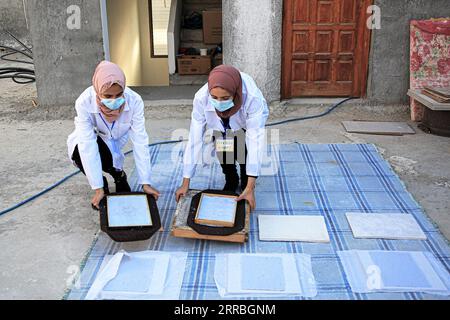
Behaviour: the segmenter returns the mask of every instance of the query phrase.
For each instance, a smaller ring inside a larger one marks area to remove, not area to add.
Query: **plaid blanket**
[[[278,168],[276,174],[260,176],[257,181],[257,207],[251,216],[251,225],[248,242],[240,244],[178,238],[170,236],[170,228],[176,205],[173,193],[182,181],[182,156],[183,144],[179,143],[175,145],[160,145],[150,147],[154,185],[162,192],[158,204],[164,231],[156,233],[150,240],[133,243],[115,243],[100,231],[83,265],[80,279],[66,295],[66,299],[83,299],[93,282],[105,255],[111,255],[122,249],[129,251],[154,250],[189,252],[180,299],[220,299],[213,277],[215,253],[257,253],[306,253],[312,256],[312,266],[319,294],[313,299],[447,299],[444,297],[421,293],[381,293],[359,294],[352,292],[336,252],[340,250],[379,250],[430,251],[450,272],[450,248],[446,240],[425,214],[387,162],[380,155],[373,144],[291,144],[270,146],[269,158]],[[331,242],[326,244],[295,242],[259,242],[257,214],[302,215],[324,215]],[[345,217],[345,212],[409,213],[413,215],[427,236],[427,241],[405,240],[355,239]],[[192,189],[223,188],[224,178],[218,163],[199,166],[191,184]],[[132,173],[130,180],[136,188],[136,174]]]

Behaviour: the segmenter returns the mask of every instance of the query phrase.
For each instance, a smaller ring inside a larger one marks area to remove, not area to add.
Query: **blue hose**
[[[287,123],[297,121],[312,119],[322,117],[330,113],[342,104],[352,99],[354,99],[353,97],[349,97],[335,104],[326,111],[320,114],[316,115],[302,117],[289,119],[271,123],[265,125],[268,127]]]
[[[78,170],[73,172],[47,188],[36,194],[0,212],[0,216],[12,211],[35,199],[39,197],[60,185],[72,177],[80,173],[82,171]],[[266,127],[274,126],[291,122],[305,120],[322,117],[330,113],[339,106],[349,100],[355,99],[351,97],[343,100],[337,103],[325,112],[317,115],[294,118],[272,123],[266,124]],[[176,143],[184,141],[185,140],[172,140],[168,141],[165,141],[153,143],[148,145],[149,147],[157,145],[160,145]],[[125,156],[129,154],[134,150],[130,150],[125,153]]]
[[[36,194],[12,206],[0,212],[0,216],[1,216],[22,206],[46,193],[60,185],[72,177],[80,173],[82,171],[78,170],[74,172],[73,172],[47,188]],[[183,141],[184,140],[176,140],[172,141],[165,141],[153,143],[148,145],[150,147],[152,146],[159,145],[175,143]],[[132,150],[131,150],[127,152],[124,154],[126,155],[132,152]]]

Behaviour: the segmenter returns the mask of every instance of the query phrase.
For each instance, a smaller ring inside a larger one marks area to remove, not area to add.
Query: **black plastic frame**
[[[99,213],[100,219],[100,226],[102,231],[108,234],[111,239],[118,242],[140,241],[148,239],[161,228],[161,222],[159,212],[155,198],[152,196],[142,192],[125,192],[121,193],[110,193],[101,200]],[[108,227],[107,204],[107,196],[116,196],[137,195],[146,195],[150,211],[150,215],[152,220],[152,226],[143,226],[121,227]]]

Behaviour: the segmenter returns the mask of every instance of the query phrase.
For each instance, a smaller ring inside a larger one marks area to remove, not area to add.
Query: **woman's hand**
[[[249,201],[250,211],[251,213],[256,207],[256,202],[254,192],[256,182],[256,178],[252,177],[250,177],[249,176],[247,185],[245,189],[237,199],[236,197],[236,201],[245,200]]]
[[[105,195],[104,190],[103,188],[98,188],[100,189],[95,189],[95,194],[93,198],[92,199],[91,204],[98,209],[99,209],[99,205],[100,201],[104,198]]]
[[[143,187],[143,191],[148,194],[153,196],[156,199],[154,200],[158,200],[159,196],[160,196],[160,192],[156,189],[147,184],[144,184]]]
[[[182,186],[181,186],[176,190],[175,194],[176,202],[179,202],[180,198],[185,196],[189,189],[189,187],[190,179],[186,178],[184,178],[183,181]]]

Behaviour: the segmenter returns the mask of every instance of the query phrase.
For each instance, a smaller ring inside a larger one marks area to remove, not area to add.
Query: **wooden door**
[[[370,31],[365,24],[369,16],[366,11],[372,0],[284,0],[283,19],[283,56],[282,79],[282,98],[313,96],[351,96],[358,97],[365,96],[367,77]]]

